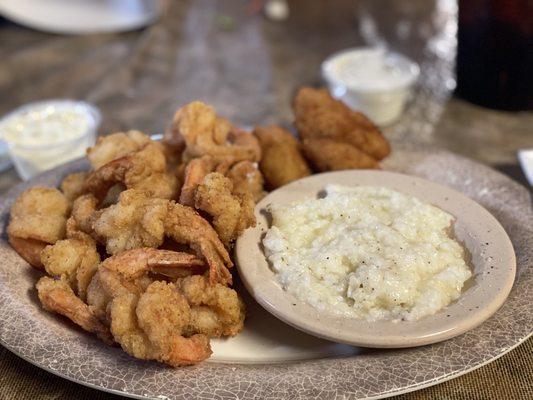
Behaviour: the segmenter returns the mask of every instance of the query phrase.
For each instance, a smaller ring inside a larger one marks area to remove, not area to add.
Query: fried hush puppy
[[[378,168],[378,161],[390,154],[390,145],[376,126],[361,113],[352,110],[340,101],[333,98],[326,89],[316,89],[305,87],[300,89],[294,101],[295,124],[303,143],[304,154],[315,168],[320,171],[365,168]],[[326,149],[322,152],[322,147],[329,141]]]
[[[253,133],[259,141],[261,147],[262,157],[260,161],[260,169],[264,176],[268,189],[273,190],[290,182],[310,175],[311,171],[301,152],[301,143],[289,132],[278,126],[273,125],[264,127],[256,127]]]

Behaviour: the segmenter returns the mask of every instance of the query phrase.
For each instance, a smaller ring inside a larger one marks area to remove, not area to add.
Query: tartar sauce
[[[100,114],[95,108],[88,104],[83,102],[67,100],[49,100],[26,105],[8,114],[0,123],[0,134],[8,146],[11,158],[19,175],[24,179],[28,179],[39,173],[76,158],[82,157],[85,153],[86,148],[94,144],[96,129],[100,120]]]
[[[350,87],[355,87],[361,90],[374,90],[379,91],[408,86],[412,81],[413,77],[413,72],[397,60],[391,56],[387,57],[383,49],[366,49],[365,50],[349,51],[342,52],[329,60],[325,67],[331,79]]]
[[[76,107],[71,105],[65,105],[42,104],[13,115],[8,117],[2,124],[2,130],[4,139],[9,142],[17,145],[30,146],[52,145],[61,143],[84,135],[89,127],[90,121],[85,110]]]

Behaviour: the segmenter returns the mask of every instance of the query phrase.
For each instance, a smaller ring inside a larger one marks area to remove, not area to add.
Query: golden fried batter
[[[97,215],[97,208],[98,200],[91,194],[85,194],[75,199],[72,206],[72,211],[67,223],[67,236],[70,238],[81,238],[82,234],[79,233],[84,233],[88,235],[94,235],[93,223]]]
[[[230,159],[233,163],[244,160],[256,161],[260,160],[260,149],[255,138],[247,133],[234,127],[225,119],[218,117],[213,108],[199,101],[195,101],[184,106],[178,110],[174,116],[171,130],[169,131],[173,136],[181,135],[185,141],[186,147],[183,155],[186,162],[194,158],[209,155],[219,162]]]
[[[202,335],[194,335],[189,338],[182,336],[181,331],[188,323],[190,316],[188,304],[178,292],[174,289],[173,284],[167,284],[163,282],[154,282],[142,296],[130,294],[123,295],[114,299],[110,306],[111,326],[111,331],[115,339],[128,354],[140,359],[157,360],[175,367],[197,363],[209,357],[211,353],[208,336]]]
[[[41,253],[41,260],[47,273],[52,276],[63,279],[69,283],[80,299],[85,300],[87,293],[87,288],[100,262],[100,258],[93,240],[64,239],[59,241],[52,245],[48,245]]]
[[[99,137],[95,146],[87,149],[87,157],[95,170],[112,161],[128,154],[139,150],[150,142],[152,140],[146,135],[139,131],[132,130],[125,133],[121,132]]]
[[[79,172],[67,175],[62,181],[60,185],[60,189],[62,193],[66,196],[69,201],[72,202],[83,193],[83,186],[84,182],[88,175],[88,172]]]
[[[57,189],[37,187],[25,190],[15,201],[11,208],[11,216],[7,231],[9,240],[14,249],[27,261],[35,267],[43,267],[37,254],[48,244],[52,244],[61,239],[65,236],[66,222],[69,209],[69,203],[66,197]]]
[[[206,261],[209,266],[209,277],[211,284],[219,283],[227,285],[232,284],[232,276],[228,269],[234,266],[226,249],[215,231],[210,224],[195,211],[192,208],[170,201],[167,207],[167,214],[164,221],[165,227],[165,235],[178,243],[187,245],[193,249],[198,256],[202,256]]]
[[[352,168],[359,164],[367,166],[372,164],[366,159],[370,157],[378,161],[390,154],[390,146],[377,127],[367,118],[362,114],[352,110],[340,101],[333,98],[326,89],[316,89],[305,87],[300,89],[294,101],[295,124],[302,139],[305,153],[313,153],[312,163],[320,170],[324,172],[324,167],[333,165],[335,169],[342,169],[344,164]],[[322,153],[317,150],[315,139],[322,139],[321,145],[327,140],[344,144],[336,148],[344,148],[342,156],[347,157],[356,156],[362,152],[368,156],[364,161],[353,161],[343,160],[337,163],[340,156],[329,152]],[[347,150],[348,145],[359,151]],[[309,149],[311,145],[315,145],[314,149]]]
[[[355,147],[349,144],[330,140],[331,139],[304,139],[304,154],[316,170],[323,171],[329,171],[351,169],[370,169],[379,168],[379,164],[377,160]]]
[[[253,133],[258,139],[261,146],[262,156],[260,163],[260,169],[264,176],[269,189],[273,190],[290,182],[310,175],[311,171],[301,152],[301,143],[289,132],[278,126],[273,125],[265,127],[256,127]]]
[[[204,276],[198,275],[192,275],[192,276],[184,278],[179,281],[180,288],[191,307],[191,318],[189,330],[195,333],[202,333],[211,337],[234,336],[242,330],[245,316],[245,308],[244,303],[235,290],[219,284],[214,285],[210,285],[208,280]]]
[[[247,228],[255,225],[254,206],[255,205],[250,193],[240,194],[233,193],[233,182],[219,173],[209,173],[197,188],[195,195],[195,207],[200,210],[204,211],[213,218],[213,224],[218,235],[223,243],[229,248],[239,234]]]
[[[232,166],[225,175],[228,178],[233,182],[233,192],[240,195],[250,194],[255,202],[257,202],[265,196],[263,175],[258,168],[258,164],[248,161],[241,161]]]
[[[164,235],[164,220],[167,213],[167,200],[147,197],[146,193],[132,189],[121,192],[118,203],[102,210],[94,221],[93,225],[95,234],[106,246],[107,252],[113,255],[125,250],[142,247],[158,247],[163,243]]]
[[[68,318],[87,331],[96,333],[103,341],[109,344],[113,343],[110,333],[108,328],[99,321],[86,304],[75,295],[68,283],[64,280],[55,280],[49,277],[42,277],[36,285],[38,296],[45,310],[58,313]]]
[[[91,173],[86,180],[84,186],[85,191],[91,193],[100,201],[102,201],[111,187],[118,183],[124,184],[127,189],[133,189],[141,187],[151,195],[159,194],[159,188],[150,184],[156,175],[166,173],[166,160],[161,148],[157,143],[151,142],[138,151],[129,154],[120,158],[115,159],[96,170]],[[163,192],[167,193],[166,188]]]
[[[187,206],[194,207],[194,198],[198,187],[209,173],[216,172],[226,176],[233,182],[233,192],[242,195],[249,194],[256,201],[264,196],[263,186],[264,182],[261,172],[257,169],[257,164],[249,161],[241,161],[234,164],[230,161],[218,162],[210,156],[205,156],[191,160],[188,164],[184,173],[184,182],[180,196],[180,203]]]

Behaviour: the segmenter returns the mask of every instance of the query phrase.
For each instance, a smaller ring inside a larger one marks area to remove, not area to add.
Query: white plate
[[[376,399],[415,390],[453,378],[485,364],[509,351],[530,336],[533,326],[533,270],[530,256],[533,246],[532,214],[529,195],[525,188],[493,170],[450,153],[408,152],[398,150],[385,162],[385,168],[422,176],[458,189],[483,205],[498,218],[512,239],[517,256],[517,277],[509,298],[498,312],[479,327],[458,337],[434,345],[398,350],[373,350],[333,344],[310,336],[280,322],[246,297],[248,312],[245,331],[231,339],[213,342],[214,355],[210,361],[193,367],[172,369],[158,363],[141,361],[128,356],[119,348],[106,346],[96,338],[68,323],[65,319],[43,311],[36,296],[34,285],[40,273],[26,264],[10,247],[3,234],[0,243],[0,343],[11,351],[43,369],[83,385],[132,397],[161,399],[222,398],[257,399],[261,398],[302,400],[310,398],[341,398]],[[86,160],[65,165],[13,188],[0,202],[1,229],[5,229],[10,205],[14,199],[24,188],[37,185],[55,186],[68,173],[88,168]]]
[[[127,31],[137,29],[152,23],[158,17],[162,10],[164,3],[160,0],[0,0],[0,14],[22,25],[47,32],[67,34],[80,34]]]
[[[451,189],[417,177],[378,170],[349,170],[315,175],[293,182],[270,193],[256,206],[255,213],[258,222],[256,227],[247,230],[239,237],[236,247],[236,257],[240,276],[249,292],[266,310],[291,325],[303,331],[329,340],[358,346],[388,348],[411,347],[434,343],[457,336],[479,325],[493,314],[503,304],[511,289],[515,277],[516,261],[512,244],[505,231],[494,217],[476,202]],[[269,227],[268,214],[266,207],[270,204],[286,204],[296,201],[318,197],[328,183],[350,186],[383,186],[414,196],[423,201],[437,206],[455,217],[453,228],[456,239],[465,246],[471,258],[474,277],[459,299],[434,315],[428,316],[417,321],[383,321],[369,322],[365,320],[326,313],[318,310],[284,290],[278,282],[263,253],[262,240]]]

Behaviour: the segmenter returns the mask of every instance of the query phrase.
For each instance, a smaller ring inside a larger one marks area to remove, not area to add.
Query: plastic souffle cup
[[[17,172],[23,180],[27,180],[38,174],[62,164],[85,155],[86,149],[95,143],[97,129],[101,120],[101,114],[97,108],[86,102],[64,99],[55,99],[30,103],[14,110],[0,120],[0,135],[7,144],[10,156]]]
[[[379,125],[388,125],[395,121],[402,113],[409,98],[414,84],[420,73],[419,65],[399,53],[388,52],[380,48],[365,48],[349,49],[336,53],[326,59],[322,64],[322,74],[329,87],[331,94],[344,102],[350,107],[365,114],[373,121]]]

